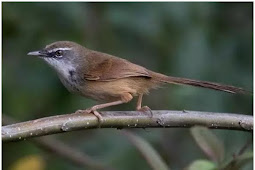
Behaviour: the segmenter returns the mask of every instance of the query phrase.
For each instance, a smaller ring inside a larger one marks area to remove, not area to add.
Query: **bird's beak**
[[[40,51],[32,51],[34,52],[30,52],[26,55],[30,55],[39,56],[40,55]]]
[[[41,50],[40,51],[36,51],[30,52],[26,55],[31,55],[35,56],[46,57],[47,55],[47,53],[45,51]]]

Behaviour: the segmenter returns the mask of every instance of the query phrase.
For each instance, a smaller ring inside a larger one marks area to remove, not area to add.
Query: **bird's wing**
[[[94,64],[90,64],[90,69],[89,67],[85,73],[84,71],[84,77],[86,80],[105,81],[110,81],[123,78],[132,77],[136,77],[140,76],[144,77],[151,78],[151,77],[147,70],[143,67],[132,63],[126,60],[108,55],[106,57],[106,54],[102,53],[94,53],[93,56],[94,60],[92,60]],[[97,58],[97,60],[94,59]]]

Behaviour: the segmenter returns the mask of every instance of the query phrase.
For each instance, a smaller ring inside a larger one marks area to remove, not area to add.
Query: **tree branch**
[[[29,141],[33,143],[42,149],[47,151],[70,162],[80,167],[88,167],[95,170],[113,170],[113,168],[109,167],[108,166],[103,164],[101,161],[97,161],[95,160],[85,153],[79,150],[72,146],[72,147],[56,139],[52,136],[43,136],[45,137],[40,137],[33,139]],[[4,115],[2,117],[3,124],[7,124],[16,122],[15,120],[8,116]]]
[[[210,112],[188,111],[162,111],[153,111],[153,117],[148,116],[151,114],[145,112],[133,111],[113,111],[101,112],[103,117],[103,121],[101,124],[101,128],[152,128],[159,127],[157,128],[179,127],[183,127],[187,128],[195,125],[199,125],[217,129],[227,129],[247,131],[253,131],[253,116],[247,115],[227,113],[214,113]],[[4,142],[8,141],[12,141],[23,140],[31,137],[48,135],[52,134],[65,132],[77,130],[82,130],[89,129],[98,128],[98,120],[94,115],[90,114],[77,113],[77,114],[71,113],[73,114],[68,114],[49,117],[14,124],[5,126],[2,127],[2,139]]]

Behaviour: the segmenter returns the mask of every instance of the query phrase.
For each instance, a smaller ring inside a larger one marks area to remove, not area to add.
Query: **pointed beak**
[[[32,51],[34,52],[30,52],[26,55],[30,55],[39,56],[40,55],[40,51]]]
[[[43,51],[34,51],[30,52],[26,55],[38,56],[43,57],[47,56],[47,54]]]

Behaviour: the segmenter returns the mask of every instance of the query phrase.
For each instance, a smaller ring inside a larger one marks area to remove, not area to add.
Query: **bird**
[[[60,80],[67,89],[71,92],[101,102],[101,103],[84,110],[78,110],[79,113],[85,111],[85,112],[94,114],[101,123],[102,117],[98,110],[108,107],[122,104],[130,102],[136,95],[138,98],[136,106],[136,110],[141,111],[150,111],[149,106],[142,106],[143,95],[148,94],[151,89],[156,89],[165,84],[189,85],[192,86],[206,88],[231,93],[245,94],[247,91],[241,88],[217,83],[170,76],[155,72],[133,63],[125,59],[101,52],[95,51],[87,48],[77,43],[69,41],[58,41],[48,45],[44,48],[36,51],[29,52],[27,55],[37,56],[45,61],[56,71]]]

